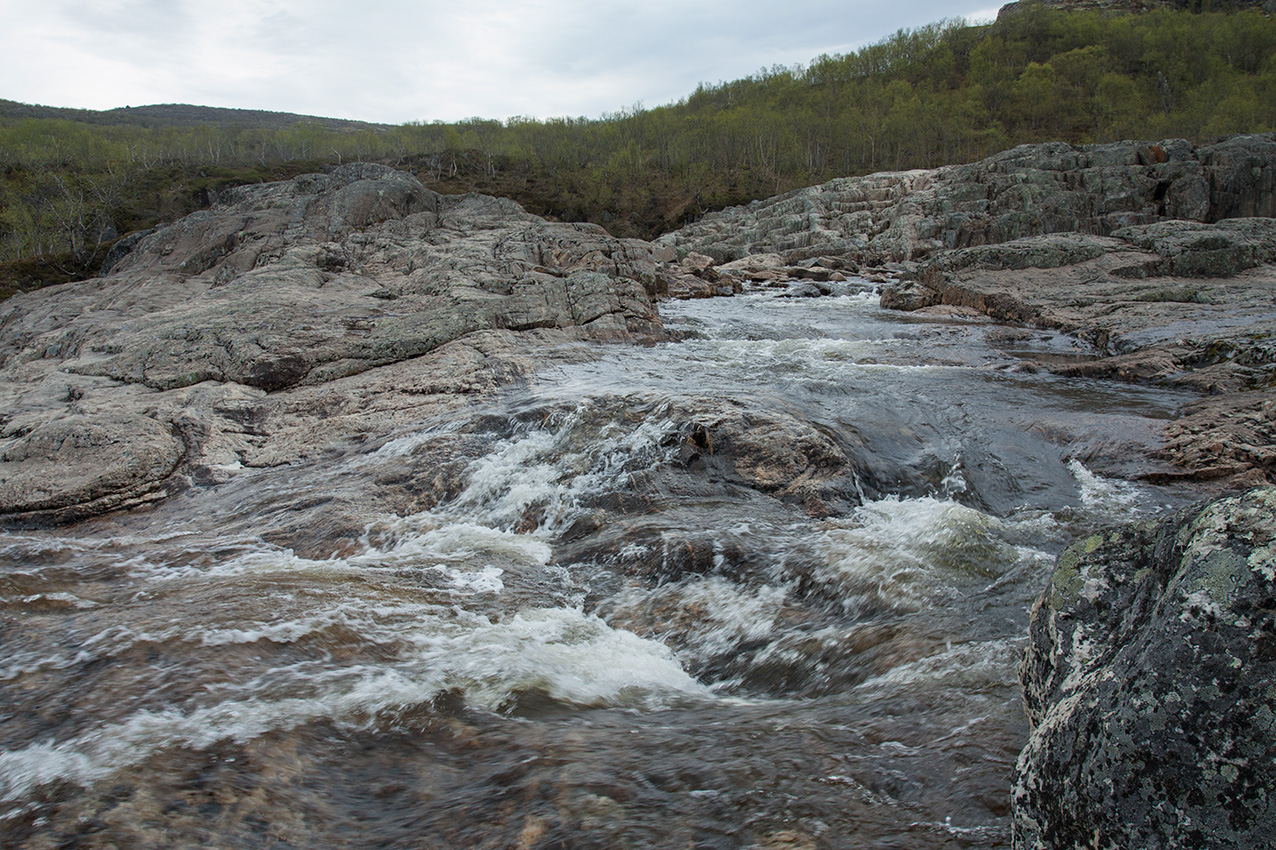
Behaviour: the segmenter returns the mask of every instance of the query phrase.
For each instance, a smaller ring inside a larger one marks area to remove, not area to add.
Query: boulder
[[[905,280],[897,282],[891,282],[881,290],[879,302],[882,308],[911,312],[935,306],[943,303],[943,292],[916,280]]]
[[[703,254],[690,253],[675,263],[667,263],[664,267],[666,283],[664,293],[671,297],[681,299],[703,298],[734,295],[741,291],[741,282],[733,276],[719,274],[714,258]]]
[[[740,280],[761,283],[786,279],[786,265],[782,257],[776,254],[756,254],[718,266],[716,270],[718,274],[730,276]]]
[[[10,512],[37,513],[49,521],[68,521],[108,510],[134,506],[168,494],[164,483],[184,458],[184,447],[171,425],[140,414],[90,416],[72,413],[43,422],[28,433],[10,438],[0,456],[0,501]]]
[[[854,494],[856,466],[834,439],[813,426],[783,411],[762,409],[750,410],[740,403],[699,398],[683,413],[687,418],[686,433],[679,459],[682,466],[693,471],[713,475],[734,485],[740,485],[806,506],[815,515],[830,513],[822,504],[825,499],[848,499],[848,494]]]
[[[834,290],[828,283],[817,281],[802,281],[788,287],[786,291],[781,293],[780,297],[795,298],[811,298],[832,295]]]
[[[1249,848],[1269,846],[1276,829],[1276,635],[1276,487],[1263,487],[1179,512],[1164,519],[1106,531],[1076,543],[1062,554],[1049,585],[1031,613],[1030,643],[1020,672],[1032,734],[1016,768],[1013,790],[1014,842],[1019,850],[1082,848]]]

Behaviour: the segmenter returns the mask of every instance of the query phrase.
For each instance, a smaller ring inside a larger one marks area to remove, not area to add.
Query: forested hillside
[[[1196,13],[1166,9],[1127,15],[1019,4],[985,27],[947,21],[898,34],[850,55],[820,56],[804,67],[770,67],[742,80],[701,85],[680,103],[647,109],[639,105],[594,120],[567,118],[353,127],[306,121],[283,127],[236,121],[153,124],[0,116],[0,290],[36,286],[94,273],[113,239],[207,205],[225,186],[280,178],[344,161],[373,160],[407,168],[440,192],[476,191],[513,197],[538,214],[568,220],[594,220],[618,235],[651,237],[708,211],[839,176],[970,161],[1015,144],[1053,139],[1076,142],[1183,137],[1196,142],[1231,133],[1276,130],[1276,19],[1258,10]]]

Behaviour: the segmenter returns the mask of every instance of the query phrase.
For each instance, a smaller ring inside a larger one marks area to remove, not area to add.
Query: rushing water
[[[764,295],[663,305],[665,321],[683,340],[651,347],[607,346],[591,361],[553,368],[466,413],[288,468],[247,472],[223,486],[192,490],[156,508],[47,532],[7,533],[0,541],[0,845],[17,847],[756,848],[1008,847],[1008,775],[1026,734],[1015,676],[1030,607],[1063,544],[1086,529],[1179,502],[1180,494],[1125,480],[1183,397],[1134,387],[1064,380],[1024,364],[1086,356],[1069,337],[968,322],[921,321],[879,310],[871,294],[850,290],[836,297],[805,301]],[[709,443],[727,419],[766,431],[785,428],[846,458],[840,472],[802,497],[745,486]]]

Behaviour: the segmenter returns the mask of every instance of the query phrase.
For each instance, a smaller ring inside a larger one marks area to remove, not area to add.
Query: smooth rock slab
[[[1078,542],[1065,551],[1031,618],[1029,648],[1020,673],[1033,734],[1017,765],[1013,794],[1015,846],[1024,850],[1076,848],[1268,848],[1276,834],[1276,513],[1276,487],[1263,487],[1153,521],[1105,532]]]

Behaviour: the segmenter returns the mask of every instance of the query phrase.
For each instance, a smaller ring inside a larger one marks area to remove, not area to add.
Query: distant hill
[[[272,111],[212,107],[183,104],[164,104],[133,107],[129,106],[103,111],[65,108],[26,104],[0,99],[0,121],[30,118],[67,120],[98,125],[126,125],[152,128],[167,127],[189,128],[204,125],[238,126],[247,129],[283,129],[299,123],[315,124],[333,130],[383,129],[389,125]]]

